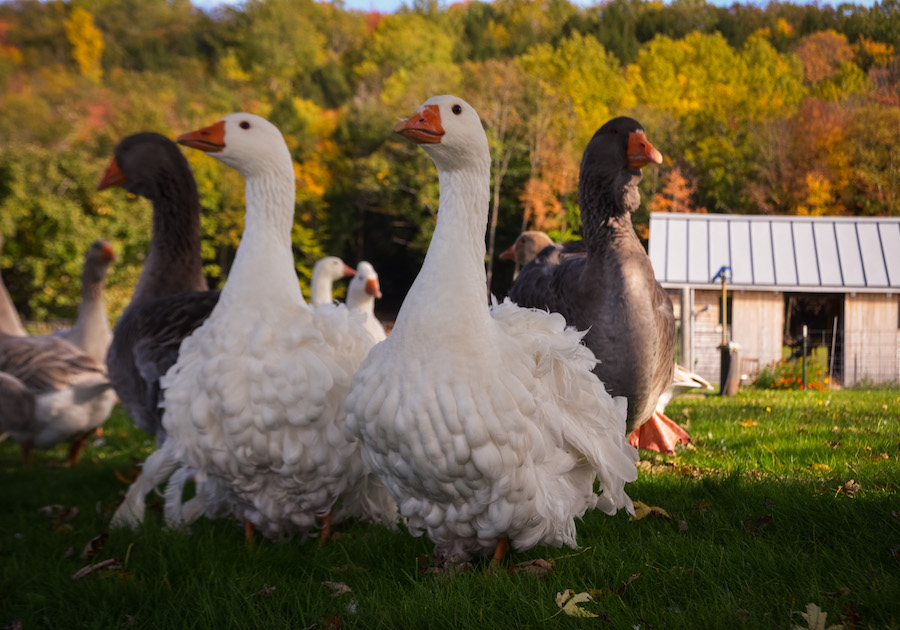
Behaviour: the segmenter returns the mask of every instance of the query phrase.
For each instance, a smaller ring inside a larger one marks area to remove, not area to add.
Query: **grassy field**
[[[159,498],[141,531],[108,530],[108,520],[127,486],[122,479],[150,451],[151,443],[118,409],[106,426],[103,438],[87,448],[78,467],[63,469],[64,447],[38,454],[33,470],[22,470],[19,448],[8,440],[0,445],[0,628],[430,628],[614,628],[647,630],[721,628],[900,628],[900,391],[781,392],[744,390],[737,397],[677,398],[668,409],[673,418],[688,426],[694,445],[672,457],[644,453],[639,480],[628,487],[632,499],[663,510],[637,520],[592,512],[579,525],[580,549],[539,548],[509,555],[507,571],[489,572],[484,564],[451,576],[420,572],[421,559],[430,555],[431,543],[404,532],[357,524],[338,526],[330,544],[258,541],[246,546],[239,523],[199,521],[189,534],[163,529]],[[571,616],[556,600],[568,589],[592,598],[576,605],[593,617]],[[809,603],[828,615],[824,626],[802,616]],[[106,561],[106,568],[73,580],[81,568]],[[88,541],[109,533],[91,552]],[[512,565],[544,559],[523,569]]]

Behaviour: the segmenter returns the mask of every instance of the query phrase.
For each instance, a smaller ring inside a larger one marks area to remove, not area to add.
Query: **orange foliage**
[[[675,167],[671,172],[661,192],[655,194],[650,201],[650,211],[655,212],[688,213],[706,213],[707,209],[703,207],[694,207],[692,197],[696,191],[696,185],[688,180],[682,173],[680,168]]]
[[[839,34],[832,30],[815,32],[804,38],[794,52],[801,59],[806,80],[812,83],[817,83],[832,77],[836,72],[841,63],[851,61],[854,55],[853,50],[844,35]]]

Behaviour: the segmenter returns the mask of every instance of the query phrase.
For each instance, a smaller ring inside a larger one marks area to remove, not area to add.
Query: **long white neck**
[[[305,305],[296,273],[291,245],[291,231],[293,220],[295,197],[294,179],[292,170],[282,168],[247,178],[245,189],[246,203],[245,226],[242,238],[229,276],[220,298],[220,303],[230,304],[238,298],[243,304],[254,305],[257,299],[265,299],[267,304],[279,299]]]
[[[314,267],[311,283],[310,292],[310,300],[313,305],[327,304],[333,302],[333,280],[325,274],[321,267],[317,268]]]
[[[481,161],[461,169],[439,170],[440,198],[436,227],[422,267],[401,308],[395,329],[406,329],[433,334],[436,329],[443,331],[466,331],[471,335],[477,327],[488,325],[490,318],[486,300],[485,235],[490,196],[490,161]]]
[[[95,280],[88,280],[83,273],[82,298],[75,324],[67,336],[68,340],[82,348],[93,358],[103,365],[106,360],[106,353],[112,337],[104,299],[104,279]]]

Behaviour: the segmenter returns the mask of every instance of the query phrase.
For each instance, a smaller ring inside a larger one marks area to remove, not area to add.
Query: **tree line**
[[[432,94],[455,93],[475,105],[485,123],[492,151],[492,253],[504,249],[522,229],[543,229],[559,240],[578,238],[577,178],[581,152],[594,131],[613,115],[636,117],[665,159],[659,169],[646,169],[636,227],[646,239],[649,211],[834,215],[896,215],[900,168],[895,152],[900,136],[899,0],[882,0],[871,7],[789,4],[713,6],[702,0],[613,0],[584,8],[563,0],[502,0],[441,5],[432,0],[416,0],[392,15],[346,9],[340,1],[252,0],[203,12],[186,0],[16,0],[0,3],[0,227],[6,243],[0,262],[5,281],[23,317],[36,322],[75,317],[83,252],[96,237],[111,240],[120,255],[108,278],[107,303],[114,319],[128,302],[150,237],[150,204],[119,189],[97,192],[94,188],[119,138],[148,129],[173,137],[237,110],[268,117],[284,134],[294,156],[298,196],[293,237],[298,271],[306,284],[315,260],[329,254],[373,262],[381,274],[386,308],[399,303],[419,267],[433,229],[438,197],[437,176],[424,153],[390,134],[394,122]],[[187,152],[203,200],[204,266],[212,286],[222,285],[242,231],[243,185],[239,175],[197,152]],[[492,289],[504,294],[513,269],[498,262]]]

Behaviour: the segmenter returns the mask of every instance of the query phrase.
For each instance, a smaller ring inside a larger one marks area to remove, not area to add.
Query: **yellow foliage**
[[[80,7],[74,7],[69,17],[65,21],[66,36],[73,49],[73,56],[82,75],[95,82],[100,82],[103,73],[101,61],[104,45],[102,33],[95,25],[93,15],[88,11]]]
[[[245,82],[251,80],[251,75],[247,72],[243,70],[233,50],[229,50],[222,58],[219,63],[220,71],[225,78],[231,81],[240,82]]]
[[[781,35],[789,37],[793,35],[793,26],[783,18],[778,18],[776,25],[776,32]]]

